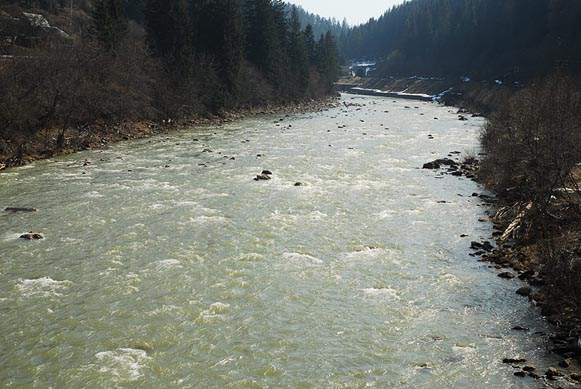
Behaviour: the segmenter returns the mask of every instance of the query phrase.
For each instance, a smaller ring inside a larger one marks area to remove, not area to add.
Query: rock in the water
[[[296,187],[300,187],[305,185],[301,182],[297,182],[293,185]]]
[[[505,358],[501,361],[505,364],[514,364],[523,363],[527,361],[526,359],[522,358]]]
[[[556,380],[557,378],[562,376],[562,372],[561,374],[557,369],[550,367],[545,374],[546,377],[551,380]]]
[[[266,175],[272,175],[273,173],[271,171],[267,170],[263,170],[261,174]]]
[[[575,381],[580,382],[581,382],[581,374],[574,373],[572,374],[571,374],[570,378]]]
[[[529,328],[521,326],[514,326],[512,329],[512,330],[517,331],[529,331]]]
[[[523,367],[523,371],[529,372],[537,370],[536,369],[536,367],[531,365],[528,365]]]
[[[271,179],[270,175],[264,174],[260,174],[256,176],[257,177],[253,179],[256,181],[267,180],[269,180]]]
[[[521,377],[525,377],[527,376],[526,372],[522,371],[518,371],[514,373],[514,376]]]
[[[513,273],[509,272],[504,272],[499,274],[498,273],[498,277],[506,279],[511,279],[515,277],[515,275]]]
[[[434,162],[430,162],[423,165],[423,169],[439,169],[440,167],[440,165]]]
[[[559,366],[565,368],[569,368],[571,365],[573,360],[571,359],[573,358],[568,358],[564,360],[560,362],[559,361]]]
[[[519,288],[515,293],[521,296],[528,297],[532,292],[532,290],[530,286],[526,286]]]
[[[24,234],[20,236],[21,239],[30,240],[40,240],[44,239],[44,236],[41,234],[37,232],[30,231],[29,233]]]
[[[13,212],[11,213],[22,212],[29,213],[36,212],[39,210],[35,208],[11,207],[7,207],[6,209],[5,207],[5,212]]]

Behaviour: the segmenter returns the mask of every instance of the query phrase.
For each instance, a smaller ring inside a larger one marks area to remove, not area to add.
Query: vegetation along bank
[[[298,9],[280,1],[229,0],[210,2],[153,0],[145,2],[138,0],[80,1],[71,9],[57,1],[36,1],[0,0],[0,30],[1,38],[0,87],[4,94],[0,102],[0,156],[7,166],[22,164],[29,158],[46,157],[109,140],[142,135],[150,130],[152,122],[163,124],[214,117],[227,117],[233,112],[263,111],[274,105],[297,104],[332,96],[338,67],[338,55],[335,38],[328,32],[315,37],[313,27],[300,25]]]

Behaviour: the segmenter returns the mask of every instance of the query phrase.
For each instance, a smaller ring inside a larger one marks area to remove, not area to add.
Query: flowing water
[[[491,225],[477,222],[487,211],[471,193],[483,191],[472,181],[419,169],[424,163],[452,152],[477,153],[477,138],[482,119],[461,122],[453,110],[436,104],[346,95],[340,101],[360,105],[335,108],[319,113],[255,117],[226,125],[189,130],[35,163],[0,174],[0,207],[37,207],[39,212],[0,215],[0,385],[33,387],[258,388],[276,387],[483,388],[539,387],[538,383],[513,377],[514,368],[502,364],[502,358],[520,356],[542,366],[550,364],[540,332],[547,331],[538,313],[514,293],[519,282],[502,280],[488,266],[469,256],[470,240],[490,239]],[[18,236],[33,229],[46,235],[43,241],[24,241]],[[271,181],[252,181],[264,168],[273,172]],[[510,331],[516,325],[531,327],[528,333]]]

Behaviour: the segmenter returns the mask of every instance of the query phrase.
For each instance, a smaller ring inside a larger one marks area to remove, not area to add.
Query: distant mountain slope
[[[545,73],[558,66],[578,71],[581,67],[581,0],[414,0],[393,8],[377,19],[352,29],[340,39],[340,46],[347,58],[375,58],[385,60],[377,73],[382,76],[391,75],[407,76],[417,74],[442,76],[463,75],[472,77],[525,78]]]

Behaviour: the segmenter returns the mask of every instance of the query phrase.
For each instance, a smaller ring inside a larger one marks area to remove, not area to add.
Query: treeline
[[[556,66],[580,70],[581,63],[581,2],[573,0],[414,0],[393,8],[377,19],[353,29],[339,43],[347,58],[375,58],[383,61],[378,75],[466,76],[488,78],[516,77],[524,78],[546,73]]]
[[[345,19],[339,21],[333,18],[327,18],[308,12],[298,5],[297,7],[300,23],[305,28],[310,25],[316,37],[329,32],[333,35],[338,38],[342,35],[347,33],[351,28]],[[287,11],[290,12],[293,6],[293,5],[287,3]]]
[[[20,11],[30,11],[25,6],[58,11],[54,19],[63,21],[59,27],[66,31],[73,25],[73,43],[66,45],[41,45],[33,49],[19,49],[14,59],[0,63],[0,89],[4,92],[0,104],[0,137],[7,138],[46,131],[57,128],[62,132],[57,143],[64,141],[64,132],[72,128],[81,131],[93,122],[137,118],[175,118],[193,114],[216,113],[227,109],[273,102],[281,103],[319,97],[332,93],[338,69],[338,56],[335,39],[330,32],[316,37],[312,28],[301,29],[298,10],[294,7],[288,13],[286,4],[278,0],[100,0],[79,2],[79,7],[71,11],[69,1],[49,0],[0,1],[2,5],[21,6]],[[66,22],[70,13],[70,27]]]

